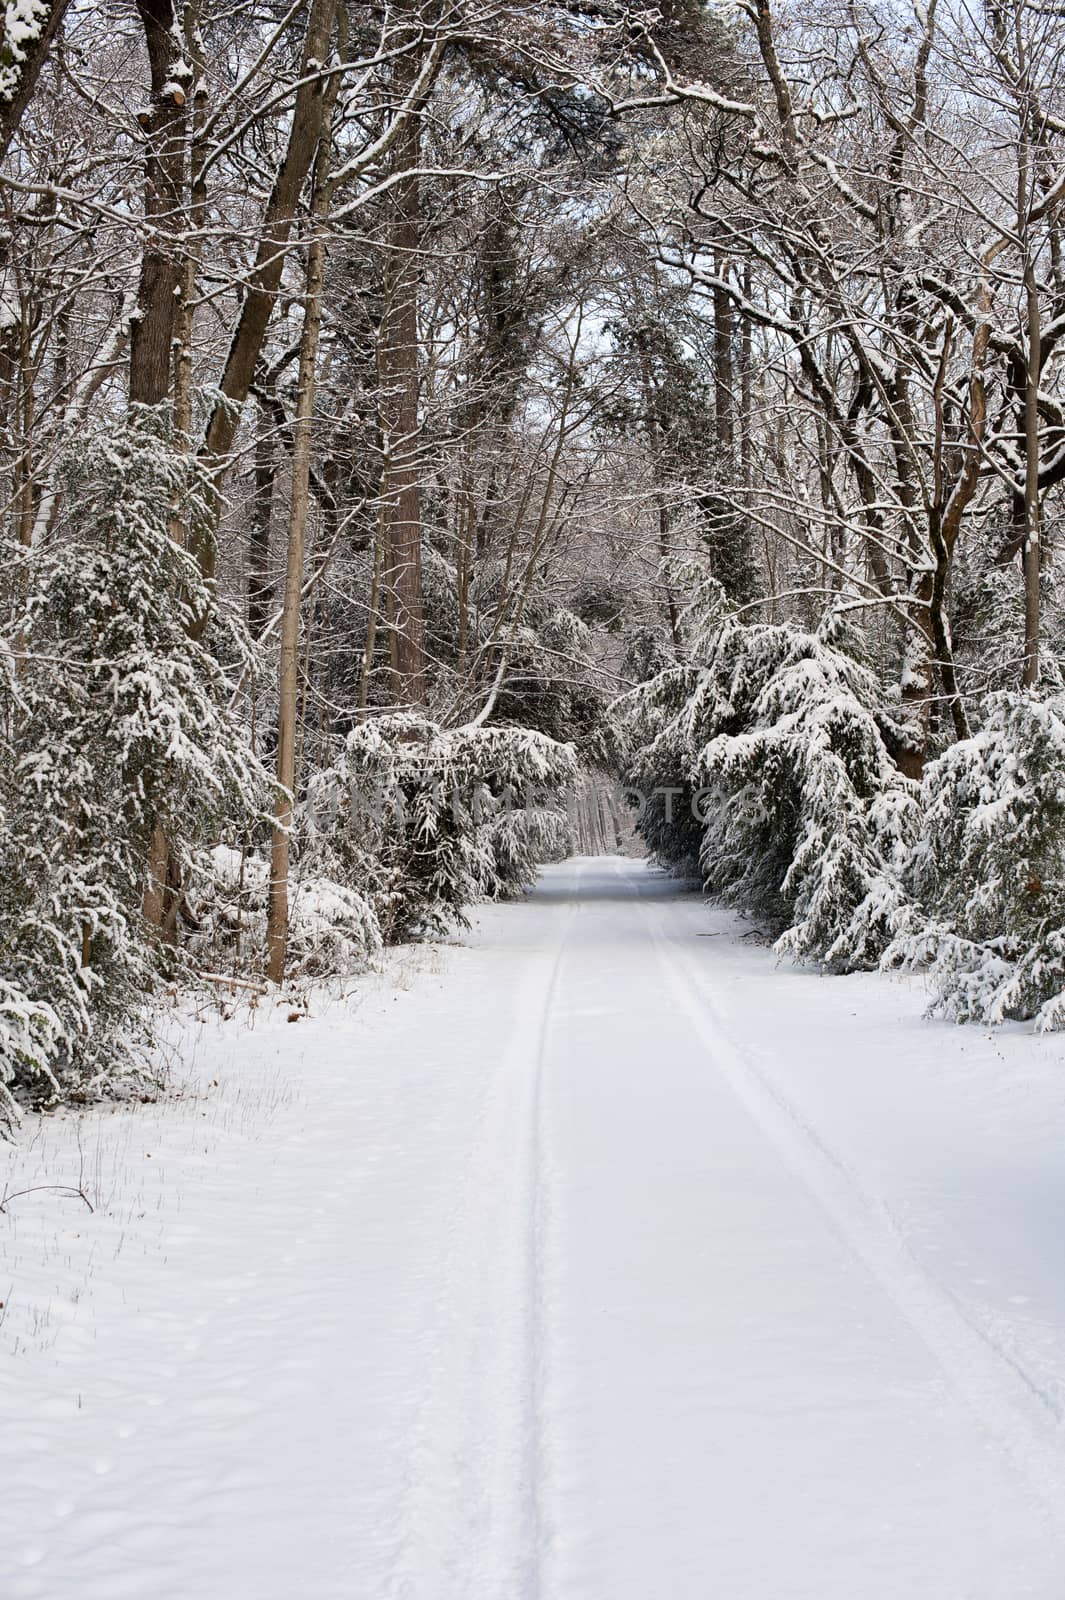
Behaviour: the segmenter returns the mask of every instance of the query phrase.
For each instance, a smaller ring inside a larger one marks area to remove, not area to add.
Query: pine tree
[[[901,776],[884,741],[889,719],[874,675],[845,650],[839,621],[831,616],[816,634],[789,625],[743,624],[729,610],[719,584],[703,584],[690,611],[691,665],[672,668],[645,683],[629,697],[627,714],[639,753],[629,775],[644,799],[640,830],[657,854],[683,865],[696,855],[706,888],[777,929],[779,950],[841,968],[874,965],[888,943],[903,900],[900,866],[920,824],[916,788]]]
[[[1004,691],[992,697],[984,725],[974,736],[951,747],[928,769],[924,782],[924,827],[908,861],[914,901],[887,956],[887,962],[927,970],[934,988],[933,1010],[960,1021],[997,1022],[1035,1018],[1040,1030],[1065,1026],[1065,696],[1060,691],[1046,696]]]
[[[150,1028],[144,997],[180,957],[149,931],[142,916],[151,836],[162,827],[178,872],[185,875],[226,826],[246,828],[268,804],[268,783],[230,706],[235,679],[251,665],[250,644],[240,625],[216,606],[187,550],[171,536],[176,521],[193,526],[207,511],[209,488],[192,455],[170,436],[165,410],[136,410],[132,427],[100,432],[70,447],[64,464],[66,511],[62,540],[25,558],[18,571],[9,636],[17,641],[18,668],[0,680],[8,753],[0,778],[0,928],[7,986],[1,1025],[8,1115],[16,1093],[37,1104],[108,1087],[136,1069]]]

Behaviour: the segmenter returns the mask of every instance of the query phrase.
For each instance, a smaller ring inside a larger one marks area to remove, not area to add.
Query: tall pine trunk
[[[145,162],[144,214],[147,231],[141,262],[136,311],[131,321],[129,375],[130,403],[156,406],[170,398],[183,259],[178,238],[183,219],[186,132],[190,70],[184,59],[177,16],[170,0],[136,0],[144,31],[151,77],[151,108],[140,117],[147,139]],[[152,824],[142,912],[148,927],[172,943],[176,936],[177,906],[176,873],[163,823],[158,816]]]
[[[247,399],[280,284],[298,202],[313,161],[337,84],[337,75],[322,76],[318,70],[327,59],[337,15],[337,0],[311,0],[286,150],[267,203],[254,260],[218,387],[220,398],[209,419],[202,449],[203,456],[219,477],[224,470],[235,439],[241,407]],[[196,553],[205,576],[213,577],[216,563],[214,527],[200,537]],[[215,506],[215,521],[222,510],[220,493]]]
[[[277,984],[283,980],[286,961],[290,912],[289,893],[290,846],[296,778],[299,634],[310,495],[312,436],[326,247],[323,232],[328,199],[328,115],[318,157],[312,212],[313,235],[308,252],[296,408],[292,431],[291,495],[280,641],[277,771],[278,788],[272,837],[266,949],[268,977]]]
[[[183,221],[185,146],[190,69],[184,58],[177,16],[170,0],[137,0],[137,9],[143,25],[151,75],[151,104],[140,119],[146,135],[144,214],[147,231],[141,262],[137,309],[132,324],[130,342],[129,395],[131,402],[155,406],[170,396],[175,331],[177,323],[182,258],[178,237]]]
[[[420,187],[417,173],[421,144],[420,117],[415,113],[408,117],[393,146],[392,169],[397,178],[390,195],[389,255],[380,367],[384,388],[383,405],[387,444],[383,494],[388,546],[385,582],[391,626],[392,657],[400,699],[411,705],[420,705],[425,699],[425,657],[422,585],[422,503],[419,420],[419,362],[418,295],[420,276]],[[411,58],[397,66],[397,99],[401,102],[412,92],[418,64]]]
[[[1022,682],[1025,687],[1035,687],[1040,676],[1041,540],[1039,477],[1040,455],[1039,389],[1041,363],[1041,328],[1038,287],[1034,264],[1029,253],[1025,262],[1024,279],[1027,348],[1024,419],[1024,542],[1022,548],[1022,563],[1024,598],[1024,649]]]

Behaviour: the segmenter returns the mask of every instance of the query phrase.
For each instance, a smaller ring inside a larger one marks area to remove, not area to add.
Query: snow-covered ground
[[[783,967],[738,925],[640,863],[594,858],[550,868],[531,901],[487,909],[463,945],[390,954],[381,973],[291,1024],[289,1007],[186,1026],[178,1038],[177,1101],[44,1120],[0,1156],[0,1192],[66,1183],[90,1199],[40,1188],[10,1200],[0,1220],[0,1588],[4,1600],[884,1600],[1061,1600],[1065,1585],[1065,1043],[1012,1030],[990,1034],[922,1021],[919,986],[876,976],[829,980]]]

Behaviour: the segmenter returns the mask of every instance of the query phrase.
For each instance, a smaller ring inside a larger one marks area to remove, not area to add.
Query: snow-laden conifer
[[[928,969],[934,988],[933,1009],[960,1021],[996,1022],[1034,1018],[1040,1030],[1065,1026],[1065,695],[1004,692],[991,696],[982,728],[969,739],[955,744],[928,768],[923,782],[925,823],[909,862],[914,902],[885,958],[890,963]]]
[[[464,920],[464,908],[473,902],[520,890],[533,882],[537,861],[559,854],[566,845],[565,793],[576,780],[576,759],[571,747],[526,728],[468,725],[446,730],[419,715],[403,713],[371,719],[351,732],[335,765],[312,778],[307,797],[305,854],[329,877],[367,892],[388,940],[441,931]]]
[[[658,855],[680,863],[696,852],[706,886],[726,901],[778,928],[780,951],[846,968],[874,964],[887,944],[904,901],[899,870],[920,823],[917,789],[900,775],[884,739],[891,725],[875,676],[845,648],[839,619],[831,616],[817,632],[785,624],[742,624],[713,584],[702,586],[692,610],[692,660],[653,677],[629,697],[629,719],[639,751],[631,774],[643,797],[641,830]]]
[[[177,533],[205,515],[209,485],[195,461],[169,434],[165,413],[134,410],[132,420],[71,445],[64,460],[65,515],[55,541],[21,560],[12,577],[8,633],[15,664],[0,683],[8,751],[0,772],[0,935],[7,988],[0,1010],[0,1062],[10,1115],[13,1093],[38,1104],[107,1087],[137,1066],[136,1044],[147,1028],[144,1001],[162,967],[172,969],[175,955],[146,932],[143,911],[150,838],[162,829],[176,885],[227,825],[244,826],[267,804],[266,779],[230,706],[235,680],[248,666],[250,647],[242,627],[216,604]]]

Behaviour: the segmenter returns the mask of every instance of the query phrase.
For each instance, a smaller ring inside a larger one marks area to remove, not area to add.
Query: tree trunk
[[[750,491],[752,479],[751,451],[753,428],[753,325],[749,316],[743,316],[741,323],[740,346],[741,372],[741,420],[740,453],[741,481],[745,494]],[[743,281],[743,292],[745,301],[750,302],[752,289],[752,272],[751,265],[749,261],[744,263]]]
[[[1034,687],[1039,681],[1041,540],[1039,478],[1040,450],[1038,396],[1041,361],[1041,333],[1038,291],[1034,265],[1029,252],[1025,263],[1024,280],[1028,349],[1025,394],[1024,429],[1025,473],[1024,508],[1024,541],[1022,549],[1022,563],[1024,590],[1024,653],[1022,682],[1025,687]]]
[[[670,581],[669,564],[671,553],[671,528],[669,503],[660,479],[662,462],[661,433],[650,359],[645,340],[639,338],[641,390],[646,431],[655,483],[654,495],[657,513],[659,554],[662,570],[666,613],[675,660],[683,659],[683,641],[678,603]]]
[[[183,222],[184,154],[190,69],[185,59],[172,0],[137,0],[137,8],[144,30],[150,70],[151,106],[140,120],[146,134],[144,209],[146,239],[142,256],[136,309],[130,321],[129,402],[155,406],[170,398],[181,276],[181,255],[176,236]],[[157,819],[153,822],[142,910],[147,927],[171,943],[177,938],[177,877],[163,824]]]
[[[192,101],[189,134],[189,192],[187,236],[182,253],[181,270],[175,292],[177,303],[173,341],[173,393],[174,427],[182,450],[191,450],[193,417],[193,337],[198,278],[208,206],[205,160],[209,141],[206,129],[208,88],[203,42],[199,29],[199,0],[184,0],[185,60],[190,63]],[[179,527],[175,518],[175,536],[192,545],[191,530]]]
[[[4,159],[23,115],[31,99],[49,50],[60,28],[71,0],[52,0],[42,27],[36,38],[19,43],[6,37],[6,29],[0,30],[0,65],[14,75],[14,84],[0,101],[0,162]]]
[[[418,294],[420,277],[420,201],[418,171],[421,137],[420,120],[417,114],[409,116],[393,147],[393,173],[403,174],[392,190],[386,306],[381,335],[381,372],[385,390],[383,401],[387,439],[387,462],[383,490],[388,536],[386,584],[392,622],[393,656],[401,700],[416,707],[424,702],[426,686],[422,581],[422,501],[420,467]],[[398,69],[397,98],[402,101],[410,92],[416,73],[416,62],[403,62]]]
[[[156,406],[170,396],[174,340],[179,304],[181,257],[176,235],[182,224],[185,137],[191,70],[184,58],[178,20],[170,0],[136,0],[144,30],[151,75],[151,107],[140,119],[146,134],[144,213],[147,235],[142,257],[137,308],[132,323],[130,343],[130,402]]]
[[[311,0],[287,147],[266,208],[258,247],[219,385],[222,398],[211,413],[201,454],[219,475],[223,471],[236,434],[239,409],[247,399],[278,290],[295,213],[324,125],[325,111],[336,85],[336,76],[324,78],[315,71],[327,58],[337,12],[337,0]],[[199,541],[198,557],[205,576],[214,577],[215,559],[213,529]]]
[[[270,548],[274,486],[276,469],[274,429],[271,416],[265,404],[259,403],[254,472],[254,480],[248,548],[248,584],[247,615],[249,631],[256,639],[266,627],[274,601],[274,591],[270,576]]]
[[[328,149],[327,134],[320,147],[312,220],[315,231],[308,254],[291,471],[291,498],[280,646],[277,769],[278,789],[272,838],[266,950],[268,977],[277,984],[282,981],[285,969],[289,923],[289,879],[290,843],[296,776],[296,744],[298,696],[298,653],[306,536],[310,496],[312,433],[326,246],[322,233],[328,188],[327,179]]]
[[[907,379],[900,367],[890,388],[891,409],[888,424],[896,473],[895,495],[908,527],[910,574],[907,588],[909,621],[905,631],[900,689],[903,715],[912,743],[896,758],[903,775],[918,780],[922,779],[927,753],[934,680],[935,647],[930,610],[934,585],[934,572],[930,570],[927,528],[923,523],[912,444],[917,432],[912,410]]]
[[[733,358],[734,326],[732,297],[724,287],[715,287],[713,293],[714,321],[714,366],[715,428],[719,450],[727,465],[726,480],[731,476],[735,435],[734,365]],[[727,272],[728,264],[723,258],[717,258],[716,275],[723,278]]]

